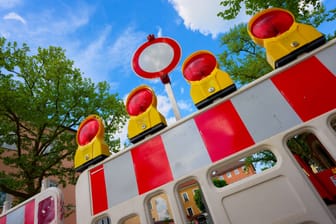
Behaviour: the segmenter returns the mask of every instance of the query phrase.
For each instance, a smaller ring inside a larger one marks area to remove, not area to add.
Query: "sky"
[[[146,42],[148,34],[153,34],[157,37],[166,37],[174,39],[179,45],[181,52],[181,57],[178,64],[169,74],[172,89],[182,118],[187,116],[196,111],[195,107],[189,95],[189,85],[183,77],[181,70],[182,63],[192,53],[199,50],[208,50],[216,56],[224,50],[220,43],[220,37],[236,24],[249,21],[250,17],[241,12],[236,19],[227,22],[216,16],[218,12],[225,9],[219,6],[220,0],[148,0],[144,1],[130,0],[70,0],[0,0],[0,35],[11,41],[28,44],[32,51],[36,51],[37,47],[47,48],[51,46],[61,46],[65,51],[67,57],[75,62],[75,67],[79,68],[85,77],[91,78],[94,82],[107,81],[111,87],[111,93],[118,93],[119,97],[125,100],[129,92],[141,84],[149,85],[154,91],[157,97],[158,109],[166,118],[169,124],[174,123],[175,119],[170,100],[163,85],[159,79],[144,79],[134,72],[131,65],[134,54],[138,48]],[[319,27],[320,32],[327,33],[336,29],[336,22]],[[327,7],[336,8],[336,0],[323,0]],[[119,135],[123,143],[126,137],[126,133],[124,129]]]

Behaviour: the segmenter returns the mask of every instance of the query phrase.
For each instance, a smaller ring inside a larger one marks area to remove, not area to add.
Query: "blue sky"
[[[111,85],[113,93],[118,93],[123,100],[131,90],[141,84],[147,84],[153,88],[158,98],[158,108],[165,116],[169,123],[174,122],[174,116],[163,84],[158,80],[145,80],[136,75],[132,69],[131,64],[132,57],[137,48],[145,42],[148,34],[153,34],[157,37],[169,37],[175,39],[180,45],[182,52],[181,58],[176,68],[169,74],[173,91],[179,107],[180,112],[183,118],[196,110],[189,96],[189,86],[182,76],[181,65],[186,57],[197,50],[208,50],[217,55],[224,51],[220,44],[220,37],[237,23],[247,22],[250,16],[246,16],[243,12],[234,20],[227,22],[215,16],[222,9],[219,5],[220,0],[148,0],[144,1],[128,0],[97,0],[93,1],[85,0],[0,0],[0,35],[5,37],[10,41],[16,41],[20,44],[25,43],[33,50],[38,47],[59,46],[66,50],[67,57],[75,62],[75,66],[83,72],[85,77],[90,77],[94,82],[107,81]],[[325,33],[336,30],[336,22],[321,26],[320,31]],[[327,5],[336,8],[336,0],[323,0]],[[126,137],[124,132],[122,137]]]

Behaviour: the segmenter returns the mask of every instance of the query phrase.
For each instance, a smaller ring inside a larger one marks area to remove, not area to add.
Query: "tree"
[[[73,167],[65,167],[61,164],[66,160],[72,161],[77,147],[75,140],[75,130],[87,115],[98,114],[106,122],[105,127],[106,134],[105,138],[112,150],[116,150],[120,144],[119,139],[113,139],[112,135],[125,123],[126,117],[123,101],[115,94],[110,93],[109,85],[105,82],[93,83],[89,78],[83,78],[79,69],[74,67],[74,62],[66,58],[64,49],[52,46],[47,49],[39,48],[34,56],[26,44],[19,48],[16,42],[11,43],[0,37],[0,141],[1,147],[5,144],[15,146],[15,150],[9,151],[0,148],[0,160],[12,170],[8,172],[0,171],[0,189],[22,200],[32,196],[40,191],[42,179],[52,176],[56,177],[60,184],[64,185],[75,182],[75,173]]]
[[[205,212],[206,209],[203,201],[202,194],[201,190],[199,189],[198,189],[194,191],[194,200],[196,204],[196,205],[199,209],[201,212]]]
[[[250,82],[271,71],[272,67],[268,63],[266,59],[264,49],[258,46],[252,41],[247,32],[246,24],[239,24],[233,28],[226,34],[221,37],[221,44],[225,46],[227,50],[224,50],[219,56],[219,62],[226,72],[237,82],[241,84],[245,84]]]
[[[224,0],[220,2],[221,7],[222,6],[226,8],[217,14],[220,18],[221,17],[226,20],[234,19],[243,8],[245,8],[245,13],[248,15],[253,15],[258,12],[264,9],[272,7],[284,8],[292,12],[297,21],[312,24],[315,26],[321,25],[320,24],[325,21],[331,21],[335,19],[336,13],[336,9],[331,10],[327,13],[325,7],[320,0],[271,0],[267,1],[259,0]]]
[[[276,165],[277,159],[273,153],[269,150],[262,150],[249,156],[245,158],[245,165],[246,169],[249,169],[249,167],[259,167],[262,171],[270,168]]]
[[[212,180],[213,184],[218,188],[220,188],[226,186],[227,184],[225,180],[215,178],[215,179]]]
[[[225,47],[225,50],[219,56],[219,60],[222,68],[232,76],[235,81],[241,84],[245,84],[250,82],[271,71],[272,70],[271,66],[267,63],[265,54],[263,48],[257,45],[252,41],[247,32],[247,24],[239,24],[234,27],[227,33],[221,37],[221,45]],[[219,12],[217,15],[225,20],[234,19],[243,8],[248,15],[252,15],[266,8],[273,7],[277,7],[284,8],[292,12],[298,22],[309,24],[318,27],[321,23],[331,21],[336,19],[336,9],[326,11],[325,6],[318,0],[281,0],[283,1],[275,0],[268,1],[256,0],[226,0],[221,1],[220,5],[226,7],[223,11]],[[328,40],[336,36],[334,35],[327,35]]]

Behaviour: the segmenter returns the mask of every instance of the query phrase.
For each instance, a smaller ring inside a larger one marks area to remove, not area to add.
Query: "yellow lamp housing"
[[[96,115],[90,115],[81,123],[77,132],[76,139],[78,146],[75,154],[74,163],[76,172],[81,172],[87,168],[91,165],[95,164],[109,156],[111,154],[107,145],[104,140],[104,126],[102,121],[100,117]]]
[[[286,10],[279,8],[269,8],[258,13],[252,17],[248,24],[248,28],[247,29],[250,36],[255,43],[265,48],[267,61],[273,68],[277,68],[286,64],[296,59],[301,54],[312,50],[322,45],[326,42],[325,36],[314,28],[313,26],[295,22],[295,19],[292,13]]]
[[[166,121],[163,115],[156,108],[157,104],[157,100],[156,96],[151,88],[145,85],[141,85],[131,91],[126,101],[126,110],[130,116],[130,119],[128,125],[128,137],[131,143],[135,143],[143,139],[147,136],[153,134],[158,131],[166,127],[167,125]]]
[[[223,97],[235,91],[236,90],[236,86],[230,76],[225,72],[219,69],[218,63],[215,57],[211,52],[205,50],[201,50],[193,53],[184,60],[182,67],[182,71],[183,75],[186,80],[190,85],[190,94],[195,106],[199,109],[203,108],[211,103],[215,100],[219,98]]]

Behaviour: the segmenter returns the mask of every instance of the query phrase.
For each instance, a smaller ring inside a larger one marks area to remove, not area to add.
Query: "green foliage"
[[[258,166],[262,169],[260,170],[265,170],[272,167],[276,164],[277,160],[275,156],[271,151],[267,150],[265,150],[258,152],[253,154],[253,155],[246,157],[245,161],[245,165],[247,169],[251,166],[256,167]]]
[[[219,61],[223,69],[237,82],[241,84],[245,84],[250,82],[271,71],[272,67],[268,63],[266,59],[264,49],[255,44],[251,39],[247,33],[246,24],[238,24],[227,33],[223,35],[221,39],[221,44],[226,47],[222,54],[219,55]]]
[[[303,133],[299,135],[297,135],[291,138],[287,141],[287,145],[291,151],[292,152],[295,154],[299,155],[300,157],[306,161],[307,161],[311,160],[312,156],[311,150],[309,145],[308,144],[308,140],[310,133],[306,132],[308,133]]]
[[[218,188],[220,188],[226,186],[227,184],[225,180],[217,179],[216,178],[212,180],[213,184]]]
[[[335,30],[333,34],[328,34],[326,37],[327,40],[330,40],[336,38],[336,32]]]
[[[195,190],[194,199],[195,202],[197,207],[198,207],[201,212],[204,212],[206,208],[205,207],[204,202],[203,204],[202,194],[200,189],[196,189],[198,190]]]
[[[102,82],[95,84],[89,79],[83,78],[79,69],[73,66],[74,62],[66,58],[64,50],[58,47],[49,47],[48,49],[38,48],[36,55],[31,53],[29,47],[25,44],[18,48],[17,43],[7,42],[4,38],[0,38],[0,145],[6,144],[13,145],[17,150],[0,150],[0,160],[12,170],[8,172],[0,171],[0,189],[24,200],[40,191],[42,179],[50,176],[57,177],[59,184],[75,183],[75,174],[72,167],[63,167],[63,161],[72,161],[77,147],[75,140],[76,129],[86,116],[97,113],[105,122],[106,140],[113,151],[119,147],[119,140],[112,140],[111,136],[125,123],[126,117],[123,103],[116,94],[111,94],[107,82]]]
[[[247,24],[239,24],[222,36],[221,43],[225,49],[219,56],[219,60],[222,67],[237,83],[244,84],[248,83],[258,78],[272,70],[271,66],[267,63],[264,50],[263,48],[255,44],[250,38],[247,32]],[[277,7],[286,9],[292,12],[296,19],[296,21],[307,24],[311,24],[315,27],[318,27],[321,23],[336,20],[336,9],[326,11],[325,6],[318,0],[272,0],[268,1],[258,0],[223,0],[220,4],[225,9],[217,14],[217,15],[225,20],[230,20],[235,18],[241,10],[245,9],[245,13],[251,16],[264,9],[271,7]],[[328,35],[326,39],[331,39],[336,36],[336,32],[332,35]]]
[[[296,20],[299,22],[313,25],[314,27],[318,27],[320,25],[325,22],[330,22],[335,20],[336,18],[336,9],[333,9],[328,11],[327,12],[325,7],[322,3],[320,6],[311,11],[306,11],[296,16]]]
[[[253,15],[262,10],[267,8],[274,7],[283,8],[291,11],[297,20],[300,21],[308,19],[311,15],[320,12],[321,14],[322,5],[320,0],[271,0],[267,1],[261,0],[224,0],[220,2],[220,5],[224,7],[224,10],[216,14],[226,20],[234,19],[239,13],[244,8],[247,15]]]

